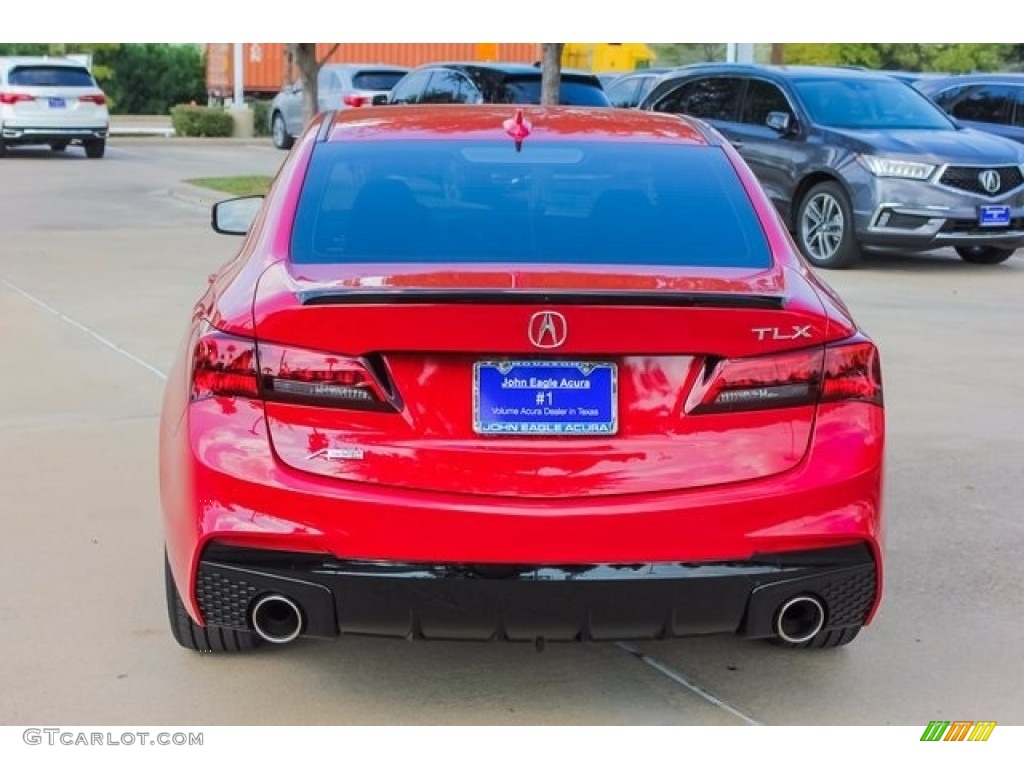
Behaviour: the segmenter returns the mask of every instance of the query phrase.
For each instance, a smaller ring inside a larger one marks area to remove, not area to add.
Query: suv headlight
[[[931,164],[902,160],[900,160],[870,155],[858,155],[858,159],[873,175],[881,177],[892,177],[919,180],[928,180],[937,166]]]

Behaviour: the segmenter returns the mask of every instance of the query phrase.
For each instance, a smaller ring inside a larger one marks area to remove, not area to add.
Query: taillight
[[[689,400],[696,405],[689,410],[693,414],[752,410],[814,403],[817,398],[817,385],[823,365],[823,350],[819,349],[756,358],[720,360],[696,384]]]
[[[308,403],[315,405],[373,408],[385,406],[385,396],[375,377],[359,359],[272,344],[259,343],[258,349],[261,377],[265,399]]]
[[[347,106],[354,107],[362,107],[370,101],[369,97],[352,94],[348,94],[343,97],[343,101]]]
[[[191,399],[195,401],[217,396],[237,396],[255,398],[259,396],[259,389],[255,353],[255,345],[253,341],[213,331],[203,335],[197,342],[193,352],[192,385]]]
[[[105,95],[101,93],[102,94],[90,94],[79,96],[78,101],[83,102],[92,103],[100,106],[105,105],[107,100]]]
[[[754,358],[721,360],[715,364],[697,381],[688,399],[687,413],[698,414],[744,411],[840,401],[862,401],[882,405],[882,386],[877,348],[869,342],[856,341],[822,348]]]
[[[359,359],[273,344],[265,344],[211,330],[199,338],[193,352],[192,401],[219,396],[232,396],[316,405],[378,409],[390,407],[376,378]]]
[[[20,102],[25,102],[34,101],[35,97],[29,94],[21,93],[6,93],[0,92],[0,103],[10,105]]]
[[[866,342],[840,344],[826,347],[823,379],[821,397],[821,402],[844,401],[862,401],[882,405],[883,401],[880,360],[877,348],[873,344]]]

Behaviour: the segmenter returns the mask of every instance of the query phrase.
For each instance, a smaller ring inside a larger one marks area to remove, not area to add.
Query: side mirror
[[[377,94],[372,97],[371,104],[375,106],[386,105],[388,102],[388,94],[384,93],[380,93],[382,94]]]
[[[767,126],[783,135],[789,134],[792,130],[794,126],[793,122],[789,113],[774,111],[768,114],[766,120]]]
[[[263,202],[263,196],[248,196],[225,200],[214,204],[211,211],[211,225],[214,231],[220,234],[237,235],[246,235],[260,210]]]

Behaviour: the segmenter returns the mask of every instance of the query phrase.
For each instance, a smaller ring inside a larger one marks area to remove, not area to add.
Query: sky
[[[726,42],[1017,42],[1003,38],[1007,30],[1020,29],[1021,0],[987,0],[973,16],[964,5],[955,12],[943,11],[940,3],[927,6],[902,0],[856,0],[850,3],[825,0],[730,0],[726,3],[660,2],[633,0],[627,3],[586,3],[570,0],[389,0],[386,4],[344,1],[292,6],[269,3],[226,3],[207,0],[171,0],[167,3],[145,3],[145,12],[124,15],[125,1],[93,0],[84,6],[80,0],[48,0],[46,13],[7,15],[0,36],[0,42],[51,42],[62,40],[81,42],[296,42],[302,40],[356,42],[534,42],[537,38],[583,42]],[[299,7],[302,12],[290,14],[279,9]]]

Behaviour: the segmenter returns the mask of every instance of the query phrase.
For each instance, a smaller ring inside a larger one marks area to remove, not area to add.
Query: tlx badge
[[[789,340],[801,338],[811,338],[811,325],[791,325],[791,332],[787,332],[785,329],[776,327],[756,328],[751,329],[759,341],[776,340],[774,341]]]

